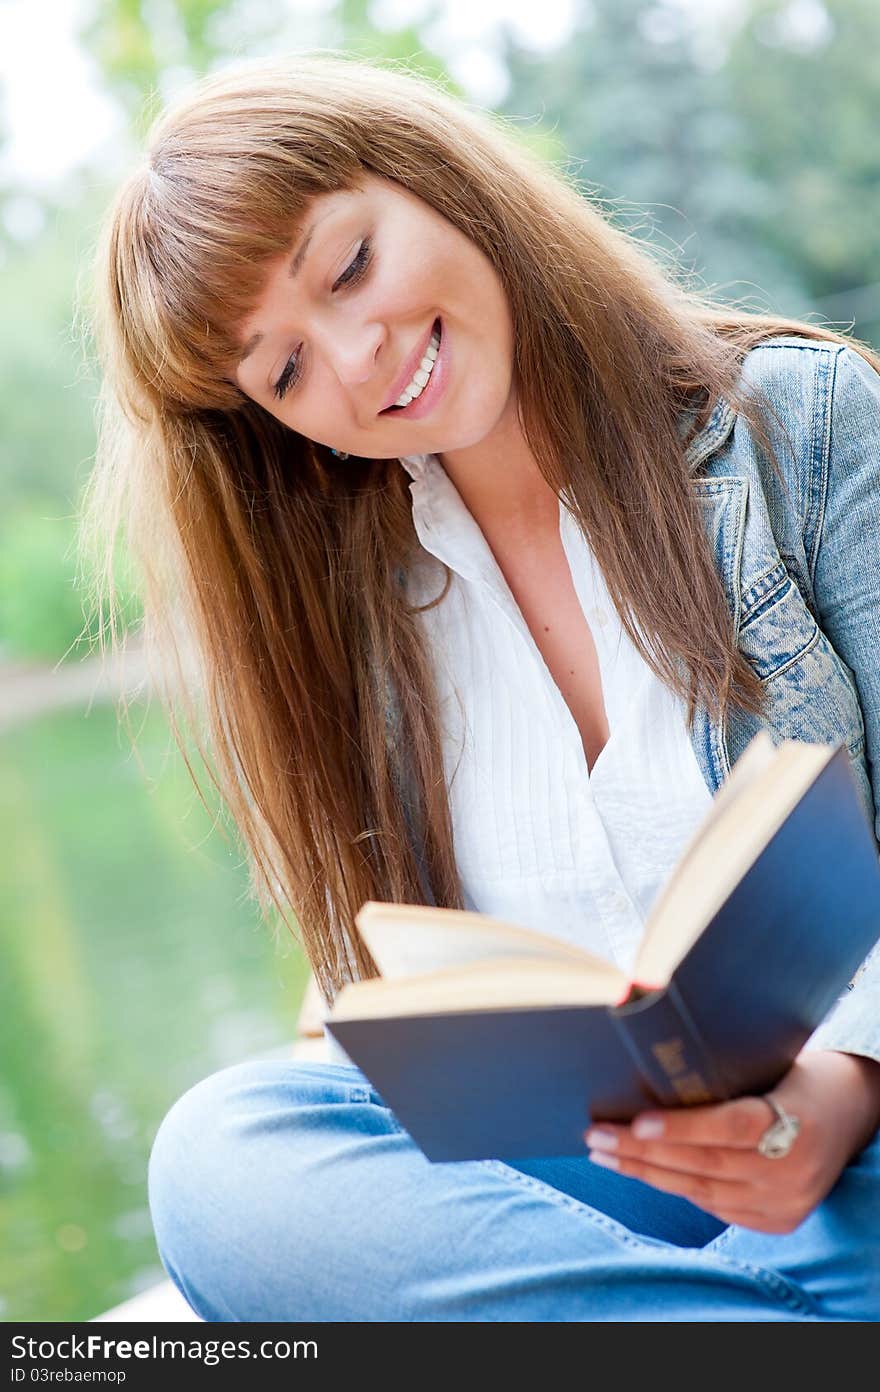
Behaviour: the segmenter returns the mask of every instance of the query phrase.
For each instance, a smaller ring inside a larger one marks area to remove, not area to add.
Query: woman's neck
[[[535,457],[517,425],[501,422],[491,436],[472,446],[439,454],[439,460],[471,514],[484,532],[556,532],[558,528],[558,498],[539,470]]]

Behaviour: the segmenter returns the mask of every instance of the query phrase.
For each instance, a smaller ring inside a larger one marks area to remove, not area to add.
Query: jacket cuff
[[[880,943],[877,943],[861,966],[849,986],[823,1021],[805,1043],[804,1049],[830,1050],[857,1054],[880,1062]]]

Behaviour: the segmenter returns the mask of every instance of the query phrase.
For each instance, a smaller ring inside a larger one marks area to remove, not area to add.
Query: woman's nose
[[[329,348],[329,359],[340,381],[346,386],[357,386],[369,381],[376,374],[378,357],[382,340],[382,330],[365,328],[359,331],[340,334]]]

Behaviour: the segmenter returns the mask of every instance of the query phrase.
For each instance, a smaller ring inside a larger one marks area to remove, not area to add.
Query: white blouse
[[[436,455],[402,458],[411,479],[414,524],[423,550],[408,575],[409,601],[422,604],[441,593],[445,576],[435,557],[454,572],[446,598],[421,616],[438,679],[443,749],[456,855],[467,907],[579,944],[629,971],[651,905],[711,801],[685,726],[685,703],[654,675],[623,630],[589,546],[573,518],[560,501],[560,532],[576,591],[596,645],[610,736],[590,772],[578,728],[529,630],[485,538]]]

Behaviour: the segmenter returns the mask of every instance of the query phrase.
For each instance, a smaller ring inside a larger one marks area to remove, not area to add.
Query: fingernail
[[[645,1117],[634,1121],[631,1128],[632,1134],[636,1139],[644,1140],[655,1139],[662,1135],[664,1130],[664,1122],[657,1118]]]
[[[588,1157],[595,1164],[615,1170],[619,1169],[619,1160],[617,1156],[598,1150],[589,1152]]]
[[[617,1135],[609,1131],[598,1128],[590,1128],[585,1135],[588,1146],[602,1151],[612,1151],[618,1149],[618,1139]]]

